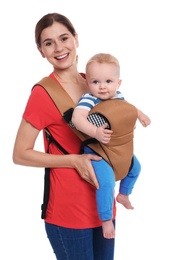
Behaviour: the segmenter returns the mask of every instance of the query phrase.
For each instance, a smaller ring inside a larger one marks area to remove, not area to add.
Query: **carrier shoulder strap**
[[[52,99],[62,115],[63,115],[65,111],[66,111],[70,108],[74,108],[75,107],[75,103],[74,102],[68,94],[63,88],[57,81],[50,77],[45,77],[40,81],[39,81],[35,86],[39,85],[45,88],[49,95]]]
[[[38,85],[44,88],[47,92],[58,109],[65,120],[69,125],[71,118],[71,117],[73,110],[76,105],[69,95],[57,81],[50,77],[44,77],[43,79],[33,86],[38,86]],[[84,134],[74,128],[71,129],[75,132],[75,133],[81,140],[82,141],[86,140],[88,137]]]

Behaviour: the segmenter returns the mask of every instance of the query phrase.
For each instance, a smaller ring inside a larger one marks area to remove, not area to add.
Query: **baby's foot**
[[[104,238],[110,239],[115,237],[115,231],[114,226],[112,220],[107,220],[109,221],[103,221],[102,224],[103,234]]]
[[[129,201],[129,196],[127,195],[121,194],[119,193],[116,198],[116,201],[121,204],[127,209],[134,209],[134,208],[131,204],[130,199]]]

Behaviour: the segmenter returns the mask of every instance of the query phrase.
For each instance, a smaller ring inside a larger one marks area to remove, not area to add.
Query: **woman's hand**
[[[91,161],[91,160],[95,160],[97,161],[102,159],[102,158],[96,155],[88,154],[83,154],[81,155],[73,155],[76,157],[74,161],[74,167],[77,171],[81,177],[83,179],[89,183],[95,186],[97,190],[98,188],[99,190],[99,184],[96,177]]]

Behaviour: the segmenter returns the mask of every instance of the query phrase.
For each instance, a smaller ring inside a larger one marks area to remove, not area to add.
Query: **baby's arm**
[[[149,117],[140,110],[138,108],[138,119],[143,126],[146,127],[149,125],[150,125],[151,121]],[[121,100],[125,100],[125,99],[122,93],[118,90],[117,92],[116,90],[116,98],[123,99]]]
[[[140,110],[138,108],[138,119],[143,126],[146,127],[149,125],[150,125],[151,121],[149,117]]]
[[[98,127],[97,127],[88,121],[87,116],[88,118],[88,111],[85,109],[79,108],[75,108],[73,112],[72,118],[72,122],[76,128],[78,130],[82,132],[91,137],[95,138],[99,141],[103,143],[108,143],[110,140],[112,131],[107,129],[106,130],[107,124],[102,125],[104,126]]]

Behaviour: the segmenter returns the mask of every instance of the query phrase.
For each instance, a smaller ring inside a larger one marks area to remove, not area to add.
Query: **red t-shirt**
[[[76,171],[75,169],[63,168],[52,168],[50,176],[50,194],[46,217],[45,221],[57,225],[69,228],[90,228],[100,226],[102,225],[97,212],[96,199],[96,189],[91,185],[82,179]],[[39,130],[43,130],[46,126],[50,131],[55,139],[59,142],[68,153],[73,154],[79,154],[81,142],[79,139],[65,122],[57,108],[45,90],[39,86],[35,86],[28,100],[23,116],[23,118]],[[50,147],[50,153],[55,154],[63,154],[52,144]],[[47,147],[47,141],[44,136],[45,151]],[[54,78],[53,74],[49,75]],[[115,214],[115,207],[114,209],[114,216]]]

